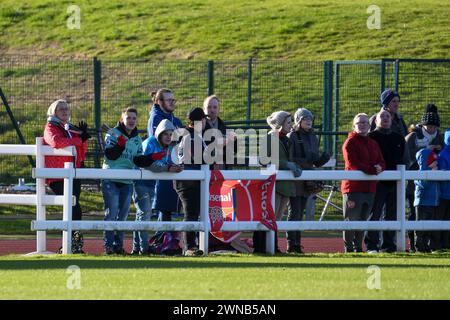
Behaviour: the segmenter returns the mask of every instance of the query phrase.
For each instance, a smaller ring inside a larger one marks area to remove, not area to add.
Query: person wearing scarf
[[[404,164],[405,140],[400,134],[391,130],[392,118],[391,114],[385,110],[381,110],[376,116],[376,129],[367,135],[377,142],[381,150],[386,166],[386,170],[397,170],[397,165]],[[368,221],[380,221],[383,213],[383,207],[385,207],[384,221],[393,221],[397,220],[396,199],[396,181],[379,181],[376,188],[376,192],[373,207]],[[369,253],[376,253],[380,251],[387,252],[396,252],[396,245],[394,241],[395,231],[383,231],[383,243],[380,245],[379,231],[368,231],[365,237],[365,244]]]
[[[291,114],[285,111],[278,111],[273,113],[267,118],[267,122],[271,129],[268,134],[267,144],[268,150],[268,155],[273,161],[276,156],[277,170],[289,170],[293,172],[294,177],[300,177],[302,170],[294,162],[290,161],[290,152],[291,144],[287,135],[292,129],[292,123]],[[291,197],[295,196],[295,183],[291,180],[286,181],[276,181],[275,188],[276,193],[275,198],[275,216],[277,221],[281,220],[288,205]],[[265,232],[257,231],[253,233],[254,252],[259,253],[265,253]],[[275,150],[271,150],[272,142],[273,139],[278,140],[278,154],[275,154]],[[278,237],[275,235],[275,244],[276,252],[281,252],[278,248]]]
[[[76,147],[76,156],[45,156],[45,168],[64,168],[64,162],[73,162],[75,168],[83,167],[90,136],[87,131],[88,127],[86,123],[81,121],[77,127],[70,123],[70,105],[64,100],[60,99],[53,102],[49,107],[47,113],[47,122],[44,131],[44,144],[49,145],[50,147],[59,149],[71,146]],[[73,179],[73,194],[76,198],[76,202],[72,209],[72,220],[82,220],[82,210],[80,205],[81,183],[80,179]],[[63,195],[63,179],[46,179],[46,183],[56,195]],[[73,237],[72,248],[73,253],[83,253],[82,247],[83,245],[82,236],[79,231],[74,231],[72,237]]]
[[[288,136],[291,146],[291,160],[304,170],[311,170],[322,166],[330,160],[330,155],[325,152],[319,153],[319,140],[314,132],[313,125],[314,116],[311,111],[305,108],[298,108],[294,115],[294,131],[291,131]],[[295,181],[295,194],[290,200],[290,206],[288,212],[288,221],[302,221],[305,212],[307,220],[314,220],[314,211],[312,215],[307,213],[308,204],[314,203],[315,194],[313,190],[318,183],[315,181]],[[288,252],[297,253],[302,253],[301,238],[301,231],[291,231],[287,232]]]

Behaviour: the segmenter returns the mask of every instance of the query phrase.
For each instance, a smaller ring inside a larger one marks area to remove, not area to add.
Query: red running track
[[[302,243],[305,253],[334,253],[343,252],[343,242],[342,238],[321,238],[315,237],[308,238],[306,237],[302,239]],[[32,252],[36,250],[36,240],[30,239],[22,240],[0,240],[0,255],[17,254],[24,254]],[[103,243],[102,239],[84,239],[84,251],[89,254],[103,254]],[[61,246],[61,239],[47,239],[47,250],[54,252]],[[282,252],[286,250],[286,239],[279,239],[279,247]],[[132,245],[131,239],[125,240],[125,250],[131,251]]]

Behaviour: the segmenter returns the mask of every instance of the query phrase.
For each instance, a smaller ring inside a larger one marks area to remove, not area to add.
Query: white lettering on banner
[[[262,186],[262,190],[263,190],[261,199],[262,217],[264,218],[268,218],[267,201],[267,193],[268,193],[267,189],[271,182],[272,181],[266,181]]]
[[[210,195],[210,201],[214,202],[225,201],[231,201],[231,194],[229,193],[225,195]]]

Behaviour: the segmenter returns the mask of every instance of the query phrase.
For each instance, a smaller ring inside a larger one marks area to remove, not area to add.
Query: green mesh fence
[[[1,55],[0,60],[0,86],[8,99],[12,111],[28,144],[33,144],[36,137],[42,135],[46,119],[46,110],[51,102],[59,98],[67,99],[72,106],[74,122],[85,119],[94,130],[95,121],[111,126],[115,125],[123,108],[132,105],[139,109],[138,127],[142,130],[146,129],[151,102],[150,92],[165,87],[172,89],[177,100],[176,114],[185,123],[186,113],[192,107],[200,106],[209,92],[214,92],[221,100],[221,117],[225,120],[263,120],[274,110],[285,110],[293,113],[299,107],[306,107],[315,114],[315,124],[341,132],[351,131],[351,120],[356,113],[363,112],[373,116],[380,108],[379,98],[382,88],[398,88],[401,98],[400,111],[408,125],[419,122],[427,103],[435,103],[438,107],[443,129],[450,126],[448,119],[450,96],[450,60],[439,60],[389,59],[373,61],[334,61],[334,70],[324,71],[325,62],[250,60],[236,61],[232,60],[214,61],[150,61],[101,59],[101,72],[97,75],[101,82],[99,91],[94,90],[94,64],[92,59],[76,59],[21,55]],[[26,157],[0,156],[0,183],[8,184],[16,183],[18,178],[31,179],[31,167]],[[20,142],[2,103],[0,113],[0,143],[15,144]],[[97,139],[91,139],[86,166],[93,167],[101,166],[102,156]],[[341,146],[347,135],[336,135],[334,145],[338,168],[342,168]],[[95,112],[95,95],[99,101],[100,113]],[[325,77],[333,82],[325,82]],[[101,119],[95,119],[97,113]]]
[[[65,99],[72,105],[72,119],[79,120],[83,119],[92,125],[94,121],[93,106],[93,81],[92,62],[87,60],[51,59],[38,56],[2,55],[0,59],[0,85],[8,100],[11,110],[17,121],[27,144],[35,144],[35,137],[42,136],[46,120],[47,107],[55,100],[59,98]],[[31,178],[31,167],[26,156],[0,156],[0,182],[17,182],[17,178],[24,177],[28,183]],[[20,144],[19,140],[2,102],[0,112],[0,144]],[[92,156],[86,163],[92,165]],[[91,145],[90,152],[92,152],[96,145]]]
[[[445,130],[450,127],[450,61],[436,61],[408,60],[407,61],[399,60],[398,65],[398,79],[399,92],[401,99],[401,109],[400,111],[403,115],[407,125],[415,124],[419,123],[424,112],[427,104],[432,103],[438,107],[441,123],[441,129]]]

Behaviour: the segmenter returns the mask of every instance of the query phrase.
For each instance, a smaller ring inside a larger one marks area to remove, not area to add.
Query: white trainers
[[[368,250],[367,253],[370,254],[377,254],[380,252],[377,250]]]

